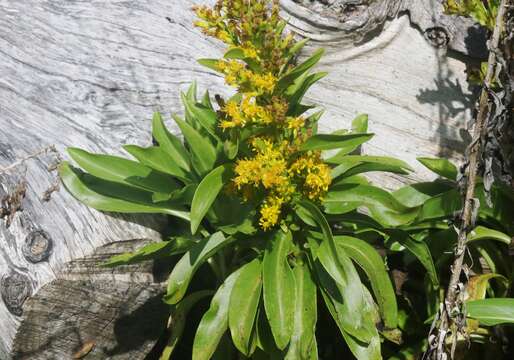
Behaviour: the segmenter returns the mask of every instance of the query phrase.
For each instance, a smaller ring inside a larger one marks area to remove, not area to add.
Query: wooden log
[[[192,27],[191,0],[109,1],[82,1],[0,0],[0,169],[1,222],[0,227],[0,359],[63,359],[87,354],[87,359],[142,359],[156,340],[155,332],[165,319],[165,310],[159,300],[163,279],[149,264],[112,270],[98,267],[99,263],[110,255],[126,251],[158,239],[165,220],[152,216],[124,216],[97,212],[80,204],[57,185],[54,164],[62,158],[67,158],[65,147],[76,146],[97,152],[120,154],[121,144],[150,144],[150,118],[154,110],[161,111],[168,119],[170,112],[181,112],[179,92],[196,79],[200,88],[224,95],[231,93],[219,76],[206,70],[195,62],[197,58],[221,56],[221,46]],[[292,30],[315,39],[306,52],[323,45],[328,54],[319,66],[331,74],[312,89],[306,101],[321,104],[327,110],[320,127],[324,131],[348,126],[355,115],[364,112],[370,114],[370,130],[378,135],[363,151],[375,154],[396,156],[409,162],[418,171],[408,178],[380,175],[375,181],[389,188],[410,180],[429,179],[432,175],[415,163],[415,156],[447,155],[457,159],[463,150],[461,132],[469,120],[472,96],[466,85],[463,58],[454,51],[477,56],[463,45],[463,31],[472,28],[473,24],[451,28],[447,42],[434,44],[427,32],[438,17],[428,14],[408,17],[408,5],[415,2],[386,1],[352,6],[345,0],[317,1],[283,0],[282,5]],[[154,326],[147,328],[143,320],[151,321]]]

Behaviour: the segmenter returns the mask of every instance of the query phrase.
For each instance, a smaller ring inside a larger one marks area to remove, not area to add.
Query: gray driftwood
[[[220,44],[203,37],[192,25],[191,0],[118,1],[34,0],[0,0],[0,169],[1,222],[0,227],[0,359],[64,359],[87,354],[87,359],[142,359],[154,343],[165,312],[159,299],[163,279],[148,265],[110,270],[99,268],[98,263],[109,255],[135,248],[148,241],[158,240],[163,221],[158,217],[103,214],[81,205],[57,185],[54,164],[65,155],[66,146],[77,146],[98,152],[119,153],[121,145],[127,143],[150,144],[150,118],[153,111],[181,112],[179,93],[195,78],[201,89],[209,88],[212,93],[229,94],[221,78],[196,64],[195,58],[220,56]],[[327,110],[321,124],[324,131],[348,126],[355,115],[366,111],[370,116],[370,130],[378,135],[363,151],[374,154],[396,156],[407,161],[418,171],[408,178],[382,175],[373,179],[389,188],[412,179],[428,179],[431,175],[416,164],[415,157],[446,155],[458,159],[463,149],[461,134],[468,121],[473,98],[466,84],[463,57],[480,57],[480,50],[466,45],[479,31],[468,21],[443,15],[439,2],[406,1],[282,0],[283,14],[297,33],[314,39],[307,51],[320,46],[327,48],[327,55],[320,66],[331,74],[311,91],[306,101],[319,103]]]

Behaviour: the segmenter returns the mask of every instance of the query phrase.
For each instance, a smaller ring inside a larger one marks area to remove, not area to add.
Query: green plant
[[[419,159],[423,164],[446,179],[410,185],[391,193],[370,183],[362,174],[376,170],[406,175],[412,169],[404,162],[390,157],[359,155],[359,146],[372,138],[365,114],[353,120],[351,129],[318,135],[317,124],[323,112],[312,112],[313,106],[302,104],[306,91],[326,73],[310,73],[322,56],[321,49],[298,65],[295,60],[306,41],[295,42],[290,35],[283,36],[285,24],[278,16],[278,1],[219,0],[214,8],[196,7],[200,20],[195,25],[229,45],[223,59],[202,59],[198,62],[221,74],[238,92],[228,100],[217,96],[214,106],[208,92],[199,100],[195,83],[182,96],[186,117],[173,116],[183,135],[183,140],[168,131],[160,114],[153,114],[152,132],[156,145],[146,148],[128,144],[124,148],[136,161],[69,148],[69,155],[84,171],[63,162],[59,171],[66,188],[80,201],[98,210],[131,213],[158,213],[172,216],[171,235],[163,242],[149,245],[134,253],[115,256],[105,265],[112,266],[180,255],[171,272],[164,301],[170,304],[174,323],[162,358],[171,356],[184,332],[184,322],[190,309],[213,293],[210,305],[198,325],[191,352],[193,359],[230,358],[235,350],[248,357],[299,359],[333,358],[340,354],[338,337],[358,359],[377,359],[404,351],[422,351],[428,324],[423,322],[435,314],[434,306],[440,299],[441,270],[455,237],[452,226],[462,201],[455,181],[458,173],[454,165],[442,159]],[[477,250],[479,254],[493,256],[498,242],[506,244],[514,215],[508,211],[513,193],[495,186],[495,209],[481,207],[479,216],[483,226],[476,230],[476,243],[490,244],[495,250]],[[392,268],[406,270],[423,284],[412,299],[407,295],[397,298],[390,276]],[[326,325],[328,336],[321,336],[317,318],[334,319]],[[421,326],[413,329],[410,324],[415,317]],[[510,268],[500,271],[510,280]],[[402,346],[402,332],[407,342]]]

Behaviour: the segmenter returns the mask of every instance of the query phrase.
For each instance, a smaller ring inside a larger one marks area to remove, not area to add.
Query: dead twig
[[[489,92],[493,81],[497,59],[497,54],[506,8],[506,3],[511,0],[502,0],[499,6],[494,30],[489,46],[489,54],[487,71],[480,96],[478,112],[473,132],[473,140],[468,149],[468,165],[465,172],[467,178],[465,183],[463,208],[461,218],[455,255],[451,270],[450,280],[444,302],[440,308],[440,312],[436,318],[440,320],[438,326],[434,326],[436,319],[429,335],[429,348],[423,358],[430,358],[438,360],[453,359],[455,351],[457,338],[459,334],[465,335],[465,318],[466,314],[462,312],[463,304],[462,297],[465,285],[461,282],[464,266],[464,260],[467,248],[467,238],[470,231],[474,228],[477,211],[480,205],[475,196],[475,190],[480,162],[482,147],[481,141],[484,137],[490,110],[489,101],[490,96]],[[447,338],[451,335],[452,343],[448,352]]]

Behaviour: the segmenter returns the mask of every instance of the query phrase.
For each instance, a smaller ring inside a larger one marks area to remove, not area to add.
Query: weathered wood
[[[4,221],[0,223],[0,271],[2,295],[0,306],[0,359],[19,358],[42,359],[69,358],[74,352],[92,350],[87,358],[142,358],[153,339],[138,339],[139,333],[120,334],[130,311],[137,308],[134,318],[148,316],[161,306],[156,300],[160,279],[154,279],[149,269],[121,268],[112,273],[94,266],[101,252],[123,250],[129,239],[132,247],[146,239],[157,240],[162,224],[157,217],[102,214],[80,204],[56,186],[56,173],[50,169],[59,157],[66,158],[66,146],[77,146],[98,152],[120,153],[122,143],[150,144],[150,116],[157,109],[169,118],[170,111],[181,112],[179,92],[196,79],[200,88],[224,95],[231,93],[220,77],[196,64],[195,58],[220,56],[221,45],[204,37],[192,25],[191,0],[154,0],[150,1],[0,0],[0,168],[10,168],[0,174],[0,195]],[[393,0],[356,3],[342,0],[312,2],[283,0],[284,15],[289,19],[292,30],[315,39],[307,50],[323,45],[328,54],[319,66],[331,74],[312,89],[306,100],[321,104],[327,110],[320,127],[325,131],[348,126],[355,114],[365,112],[369,114],[371,131],[377,134],[364,152],[401,157],[418,170],[407,179],[426,179],[433,176],[416,164],[415,157],[445,155],[458,158],[463,149],[460,132],[469,120],[472,98],[465,81],[465,66],[460,57],[448,56],[446,46],[465,53],[466,49],[451,40],[437,48],[426,40],[427,18],[439,19],[424,8],[426,15],[409,17],[407,3]],[[385,186],[393,187],[407,180],[396,176],[382,176],[373,178]],[[464,39],[462,32],[467,28],[459,26],[447,32],[455,39]],[[21,164],[17,160],[41,153]],[[339,5],[344,5],[341,12],[331,12]],[[40,151],[54,145],[56,151]]]

